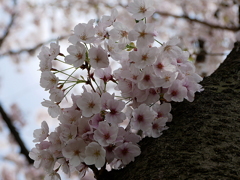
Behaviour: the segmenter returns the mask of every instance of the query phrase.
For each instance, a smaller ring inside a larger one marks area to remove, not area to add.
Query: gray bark
[[[240,42],[236,42],[232,51],[218,69],[210,77],[204,78],[202,84],[205,90],[201,93],[197,93],[194,102],[191,103],[186,101],[173,104],[173,121],[168,124],[169,128],[163,135],[156,139],[152,138],[145,138],[140,143],[142,154],[131,163],[121,170],[115,170],[108,173],[104,173],[100,179],[109,180],[155,180],[184,179],[192,179],[196,180],[209,179],[229,180],[240,179],[240,87]]]

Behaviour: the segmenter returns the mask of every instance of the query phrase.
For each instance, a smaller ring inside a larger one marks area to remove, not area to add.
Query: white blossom
[[[52,73],[53,72],[47,71],[43,71],[41,74],[40,83],[41,87],[45,88],[45,90],[50,90],[48,89],[54,88],[56,87],[59,80],[59,78],[55,77],[57,76]]]
[[[95,142],[91,142],[86,148],[85,153],[86,157],[85,157],[84,161],[87,165],[91,165],[94,164],[97,168],[101,168],[105,163],[105,159],[106,153],[105,149],[97,143]]]
[[[60,116],[61,111],[60,106],[59,108],[59,104],[58,106],[57,104],[53,102],[48,100],[44,100],[41,104],[45,107],[48,107],[48,111],[49,115],[53,118],[56,118],[59,114]]]
[[[41,124],[41,129],[38,129],[34,130],[34,131],[33,135],[35,139],[34,138],[33,142],[40,142],[44,140],[48,137],[49,130],[48,123],[47,125],[46,121],[43,121]]]

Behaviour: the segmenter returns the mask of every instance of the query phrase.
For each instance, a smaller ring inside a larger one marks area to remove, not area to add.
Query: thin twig
[[[16,141],[19,145],[21,150],[20,149],[20,153],[24,155],[26,158],[29,164],[33,164],[34,161],[29,157],[29,152],[26,147],[15,127],[12,122],[12,121],[8,115],[6,113],[2,107],[0,103],[0,113],[2,117],[2,118],[6,123],[11,133],[14,137]]]
[[[201,24],[209,27],[215,29],[219,29],[231,31],[235,32],[239,30],[240,30],[239,27],[232,27],[222,26],[215,24],[214,24],[204,21],[199,20],[194,18],[190,18],[189,16],[185,15],[179,16],[181,15],[175,15],[170,13],[158,11],[154,12],[158,14],[159,14],[159,15],[172,17],[180,19],[185,19],[189,21]]]
[[[10,50],[2,54],[0,54],[0,58],[6,56],[11,55],[15,55],[20,54],[24,52],[28,52],[30,54],[34,53],[37,49],[43,46],[43,45],[53,41],[65,39],[70,36],[68,35],[63,35],[65,36],[61,36],[58,38],[54,38],[49,40],[45,42],[42,42],[38,44],[31,48],[25,48],[18,50]]]
[[[10,32],[11,27],[13,26],[16,14],[16,12],[13,12],[11,16],[10,22],[9,22],[8,26],[7,26],[4,34],[0,39],[0,49],[2,45],[5,40],[9,34]],[[17,4],[16,0],[13,0],[13,5],[14,3],[13,10],[15,8]]]

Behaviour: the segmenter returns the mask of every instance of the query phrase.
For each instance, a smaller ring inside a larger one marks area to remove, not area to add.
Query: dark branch
[[[13,124],[12,125],[12,120],[10,118],[6,113],[2,107],[0,103],[0,113],[2,117],[2,118],[6,123],[11,133],[14,137],[16,141],[19,145],[21,150],[20,149],[20,153],[24,155],[26,158],[29,164],[33,164],[34,161],[29,157],[29,152],[26,147]]]
[[[16,14],[14,13],[12,13],[10,22],[9,22],[8,26],[7,26],[4,34],[0,39],[0,49],[3,43],[7,37],[9,35],[10,31],[11,28],[14,23],[15,17]]]
[[[240,4],[238,7],[238,25],[240,29]]]
[[[185,15],[180,16],[178,15],[171,14],[166,12],[156,11],[155,13],[159,14],[159,15],[172,17],[180,19],[185,19],[191,22],[198,23],[209,27],[215,29],[219,29],[231,31],[235,32],[239,30],[240,30],[239,27],[233,27],[221,26],[216,24],[208,23],[209,22],[199,20],[194,18],[190,18],[189,16]]]
[[[2,54],[0,54],[0,58],[2,58],[4,56],[12,55],[16,55],[20,54],[24,52],[28,52],[30,54],[34,53],[37,49],[43,46],[43,45],[53,41],[65,39],[66,38],[70,36],[68,35],[64,35],[66,36],[61,36],[58,38],[54,38],[45,42],[42,42],[38,44],[31,48],[25,48],[18,50],[10,50]]]

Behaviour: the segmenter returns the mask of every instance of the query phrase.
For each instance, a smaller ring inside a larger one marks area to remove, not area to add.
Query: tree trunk
[[[203,80],[202,84],[205,90],[197,94],[195,99],[192,103],[185,101],[181,103],[174,103],[172,112],[173,116],[173,121],[168,124],[169,128],[163,135],[156,139],[152,138],[146,138],[140,142],[142,154],[136,158],[134,162],[127,165],[124,169],[112,171],[103,175],[102,179],[107,180],[158,180],[181,179],[195,179],[193,180],[212,179],[229,180],[240,179],[240,88],[240,42],[237,42],[231,52],[215,73]]]

